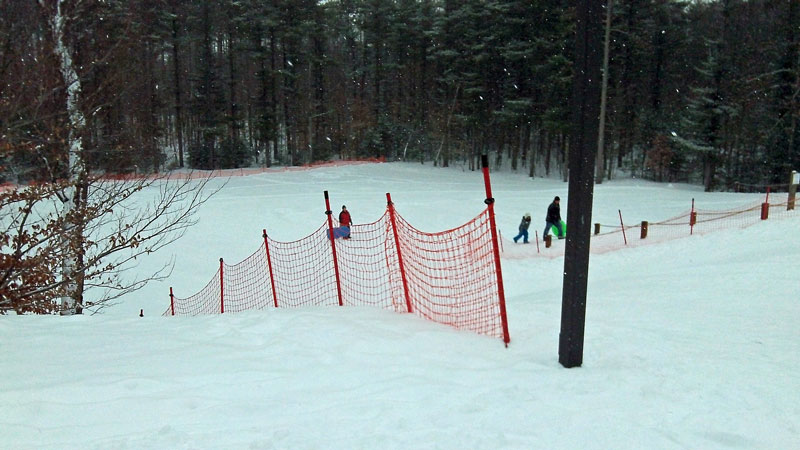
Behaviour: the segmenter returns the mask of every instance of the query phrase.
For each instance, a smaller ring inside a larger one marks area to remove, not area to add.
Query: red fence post
[[[769,209],[769,197],[770,189],[771,188],[767,187],[766,196],[765,202],[761,204],[761,220],[766,220],[768,219]]]
[[[278,303],[272,266],[266,230],[264,228],[262,236],[263,236],[266,254],[268,270],[269,274],[270,280],[273,296],[274,303],[274,307],[278,308]]]
[[[697,214],[695,210],[695,201],[693,197],[691,207],[689,223],[690,227],[690,235],[694,234],[693,233],[693,227],[696,223],[697,219]]]
[[[174,300],[173,289],[174,288],[170,287],[170,303],[171,315],[173,316],[175,315],[174,304]]]
[[[328,230],[328,237],[331,243],[336,283],[339,306],[343,306],[343,302],[341,290],[341,286],[335,242],[335,238],[332,223],[332,213],[330,206],[328,191],[324,191],[324,196],[326,207],[325,214],[329,217],[327,217],[329,229]]]
[[[621,214],[621,210],[618,210],[619,214],[620,221],[622,229],[622,232],[624,240],[624,244],[627,245],[627,241],[624,224],[622,218]]]
[[[224,265],[223,258],[220,258],[220,271],[219,269],[220,275],[220,311],[222,315],[224,312]]]
[[[391,200],[390,193],[386,193],[387,203],[387,207],[389,211],[390,221],[392,226],[395,243],[403,288],[407,307],[407,312],[412,313],[413,311],[409,293],[404,263],[400,246],[399,237],[397,230],[395,216],[395,212],[393,204]]]
[[[492,238],[498,288],[499,304],[505,345],[507,346],[510,341],[504,295],[504,291],[500,260],[496,222],[494,212],[494,199],[492,196],[488,164],[488,155],[483,154],[481,158],[482,162],[482,168],[484,180],[486,196],[485,202],[488,207],[490,225]]]

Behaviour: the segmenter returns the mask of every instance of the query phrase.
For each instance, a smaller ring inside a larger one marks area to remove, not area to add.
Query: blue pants
[[[519,234],[515,237],[513,239],[515,243],[522,237],[524,243],[528,243],[528,235],[529,235],[527,230],[520,230]]]
[[[551,227],[555,227],[558,231],[559,236],[563,234],[563,232],[561,228],[560,222],[558,223],[546,222],[546,225],[543,234],[543,238],[546,237],[551,228]]]

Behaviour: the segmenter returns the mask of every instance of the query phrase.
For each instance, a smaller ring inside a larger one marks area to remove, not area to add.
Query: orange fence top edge
[[[143,180],[157,178],[180,179],[198,179],[212,177],[223,177],[246,176],[267,173],[277,173],[308,170],[319,168],[378,163],[384,163],[386,158],[372,158],[345,160],[318,162],[295,166],[264,167],[209,170],[189,169],[143,174],[145,173],[110,174],[104,175],[100,179],[120,181]],[[18,185],[8,182],[0,184],[0,192],[16,189]]]

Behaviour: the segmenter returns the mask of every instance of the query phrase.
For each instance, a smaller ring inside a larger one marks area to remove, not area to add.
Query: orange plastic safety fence
[[[174,180],[192,179],[223,178],[254,175],[268,173],[295,172],[330,167],[337,167],[386,162],[384,157],[376,158],[358,158],[345,160],[321,161],[301,165],[228,169],[204,170],[199,169],[193,170],[179,170],[166,172],[146,173],[132,173],[114,174],[110,173],[102,176],[101,180],[118,181],[153,180],[157,179]],[[23,185],[6,182],[0,184],[0,192],[16,189]],[[30,184],[41,183],[38,181],[34,181]]]
[[[188,179],[221,178],[253,175],[267,173],[292,172],[327,167],[335,167],[373,163],[380,163],[385,162],[385,158],[369,158],[316,162],[302,165],[292,166],[227,169],[175,171],[166,173],[166,177],[170,179]],[[114,180],[131,180],[150,179],[164,177],[165,173],[146,174],[131,173],[127,174],[109,174],[104,176],[103,179]]]
[[[398,215],[397,225],[408,285],[409,295],[414,312],[423,317],[436,322],[494,337],[503,338],[496,271],[494,261],[488,209],[468,223],[458,228],[440,233],[424,233],[414,228]]]
[[[223,287],[224,313],[233,313],[251,309],[260,309],[271,305],[272,293],[268,277],[264,276],[265,270],[267,266],[264,245],[262,244],[259,249],[244,260],[234,265],[225,264],[223,268]],[[220,310],[206,312],[219,314]]]
[[[300,240],[291,242],[280,242],[268,239],[272,269],[275,285],[275,296],[279,307],[326,306],[338,305],[336,290],[336,282],[333,267],[333,261],[330,242],[327,238],[327,225],[323,225],[310,235]],[[262,276],[269,280],[268,266],[264,265],[262,269]],[[268,305],[274,307],[274,302],[270,301]]]
[[[185,299],[180,300],[175,297],[172,306],[174,309],[174,315],[188,315],[192,316],[196,315],[218,313],[221,311],[220,282],[219,270],[216,273],[205,287],[195,294]],[[173,314],[170,307],[164,315]]]
[[[590,249],[591,253],[603,253],[629,247],[653,244],[698,234],[705,234],[724,229],[743,228],[762,221],[763,202],[745,204],[736,208],[717,210],[707,209],[698,204],[694,210],[694,223],[690,224],[693,211],[689,210],[668,219],[656,222],[648,222],[646,233],[642,229],[642,222],[626,224],[624,237],[622,225],[600,224],[601,233],[592,234]],[[505,246],[509,250],[503,253],[503,258],[518,259],[538,256],[555,257],[564,255],[565,246],[562,241],[546,248],[542,244],[538,253],[536,247],[513,245]],[[769,202],[767,218],[779,218],[798,214],[793,210],[788,210],[788,200],[779,200],[775,198],[775,203]]]
[[[391,219],[392,210],[388,209],[383,216],[373,223],[353,225],[349,238],[330,239],[327,222],[306,238],[291,242],[278,242],[266,237],[259,250],[235,265],[223,265],[223,287],[219,282],[219,271],[206,288],[186,299],[175,297],[164,315],[181,315],[215,314],[223,311],[227,313],[253,309],[317,306],[338,306],[340,301],[343,306],[373,306],[400,312],[411,312],[428,320],[494,337],[504,338],[488,210],[461,227],[439,233],[425,233],[417,230],[396,213],[394,223]],[[333,257],[333,245],[336,251],[336,266]],[[403,254],[401,267],[398,250]],[[338,266],[338,290],[336,271]]]
[[[340,278],[343,305],[356,306],[374,306],[392,309],[399,312],[407,311],[403,293],[400,271],[388,211],[377,221],[369,224],[352,226],[349,239],[339,239],[335,240]]]

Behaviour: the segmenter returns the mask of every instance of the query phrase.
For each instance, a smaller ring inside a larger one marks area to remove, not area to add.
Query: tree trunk
[[[530,135],[531,129],[527,118],[525,118],[520,125],[519,130],[518,136],[519,146],[519,155],[520,163],[521,167],[526,167],[528,162],[527,159],[529,154],[530,148]]]
[[[150,163],[150,173],[156,173],[159,171],[161,150],[157,138],[159,134],[159,123],[157,115],[158,105],[158,95],[156,87],[158,82],[155,71],[155,59],[153,56],[152,41],[147,41],[142,47],[144,52],[143,57],[146,61],[145,65],[145,69],[147,73],[147,111],[144,112],[145,130],[146,135],[142,137],[146,145],[145,154]]]
[[[518,168],[520,157],[521,154],[524,159],[523,139],[524,140],[523,136],[527,128],[521,122],[518,127],[513,129],[517,132],[513,133],[513,142],[511,146],[511,153],[510,157],[511,161],[511,167],[515,172]]]
[[[606,9],[605,32],[604,45],[603,64],[599,126],[596,161],[595,176],[595,184],[602,184],[604,172],[605,122],[606,118],[607,92],[608,80],[610,39],[611,21],[611,14],[613,6],[613,0],[607,0]]]
[[[230,98],[229,107],[230,121],[229,136],[234,146],[239,137],[239,127],[240,129],[238,114],[239,116],[236,91],[238,79],[238,73],[236,69],[235,58],[235,44],[236,40],[234,22],[229,16],[228,33],[228,37],[229,43],[228,47],[229,81],[229,92]]]
[[[309,162],[316,160],[324,160],[330,157],[329,145],[325,135],[327,127],[328,119],[326,112],[326,95],[324,83],[325,60],[326,59],[324,37],[319,35],[324,27],[323,19],[319,16],[322,8],[315,8],[315,26],[317,30],[313,39],[314,59],[312,65],[312,69],[313,109],[309,116],[313,122],[309,137],[311,145],[309,145]]]
[[[212,86],[216,82],[213,71],[213,55],[211,29],[210,4],[204,1],[202,9],[202,31],[203,35],[202,62],[202,82],[201,91],[203,98],[203,111],[201,131],[204,145],[209,154],[208,168],[213,170],[217,168],[215,150],[215,115],[216,113],[213,98],[216,93]]]
[[[272,143],[273,147],[272,152],[272,159],[268,154],[266,163],[267,167],[271,167],[273,159],[278,156],[279,149],[278,146],[278,140],[279,134],[277,129],[279,108],[277,96],[276,73],[277,68],[276,55],[277,55],[276,44],[275,29],[271,28],[269,33],[270,35],[270,58],[271,70],[269,79],[271,88],[273,117],[272,118],[273,122],[272,139]]]
[[[282,98],[283,106],[283,122],[284,126],[287,150],[289,157],[289,165],[294,165],[299,164],[298,158],[296,154],[294,134],[295,133],[293,116],[290,113],[290,101],[294,91],[293,86],[294,85],[291,74],[281,76],[283,94]],[[282,53],[283,67],[284,71],[289,71],[289,58],[286,47]]]
[[[561,158],[562,180],[566,182],[569,180],[569,143],[566,134],[561,133],[559,137],[559,143]]]
[[[703,157],[703,166],[704,190],[709,193],[713,188],[713,184],[715,168],[714,159],[712,155],[708,154]]]
[[[626,13],[626,32],[628,37],[627,45],[624,45],[624,49],[622,57],[622,66],[620,80],[620,85],[622,89],[623,102],[621,114],[622,122],[626,125],[620,128],[620,144],[617,153],[617,167],[622,167],[624,158],[627,154],[632,152],[634,134],[632,130],[635,126],[636,113],[635,108],[636,104],[635,95],[635,84],[633,80],[633,75],[636,71],[633,52],[633,42],[631,39],[633,33],[635,21],[635,6],[632,2],[627,8]]]
[[[552,153],[551,132],[545,132],[543,140],[543,143],[545,151],[545,176],[548,177],[550,176],[551,163]]]
[[[66,93],[66,110],[69,118],[68,145],[68,165],[70,185],[65,194],[61,215],[68,218],[65,225],[63,244],[65,248],[61,279],[68,284],[66,294],[61,300],[61,315],[68,315],[79,313],[80,306],[77,301],[79,296],[78,287],[75,281],[77,277],[76,271],[77,263],[70,244],[75,232],[79,230],[80,223],[74,219],[77,199],[80,194],[77,188],[80,179],[85,176],[86,170],[82,154],[82,146],[81,133],[86,123],[84,115],[80,108],[79,104],[81,93],[81,83],[76,71],[70,52],[65,43],[64,28],[66,19],[62,14],[62,0],[58,0],[55,4],[55,10],[49,18],[54,45],[54,51],[59,61],[61,75],[65,85]],[[40,5],[47,15],[48,13],[44,0],[39,0]]]
[[[178,148],[178,167],[184,168],[184,151],[182,106],[181,65],[181,55],[179,51],[180,22],[178,20],[178,13],[173,7],[172,34],[172,45],[175,91],[175,111],[176,115],[175,122],[175,126]]]

